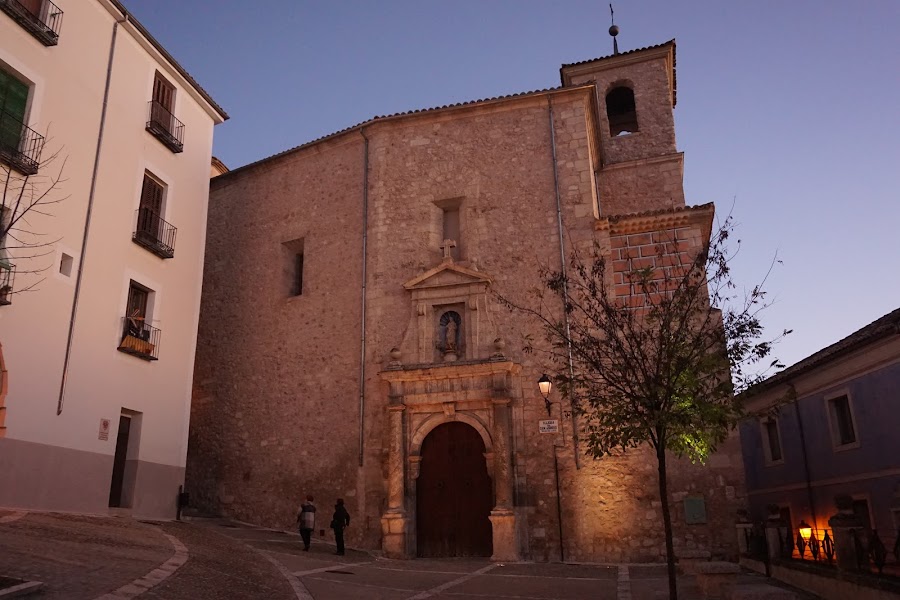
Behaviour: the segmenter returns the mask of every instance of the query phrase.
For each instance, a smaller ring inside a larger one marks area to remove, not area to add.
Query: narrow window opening
[[[634,94],[633,90],[625,86],[613,88],[606,96],[606,107],[610,130],[610,135],[614,137],[639,132],[636,112]]]
[[[766,434],[767,445],[769,452],[769,461],[774,462],[781,461],[783,457],[779,434],[778,423],[774,418],[769,418],[763,423]]]
[[[304,255],[301,253],[295,255],[295,264],[294,283],[292,287],[292,295],[297,296],[302,295],[303,287],[303,269]]]
[[[441,209],[441,236],[440,245],[442,249],[445,240],[452,240],[456,245],[450,244],[450,256],[455,260],[460,260],[465,254],[463,250],[463,246],[460,208],[462,201],[461,197],[435,202],[436,206]]]
[[[63,275],[67,277],[71,277],[73,266],[74,258],[66,253],[62,253],[60,261],[59,272]]]
[[[284,278],[286,291],[288,296],[293,297],[302,295],[304,290],[304,238],[299,238],[282,244],[283,266]]]
[[[841,446],[855,443],[857,439],[851,410],[848,396],[840,396],[829,401],[832,415],[834,431],[837,444]]]

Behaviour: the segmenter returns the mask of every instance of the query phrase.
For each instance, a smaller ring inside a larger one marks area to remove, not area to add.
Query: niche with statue
[[[438,321],[438,329],[436,337],[437,343],[437,351],[436,362],[454,362],[464,357],[464,338],[462,330],[463,322],[460,313],[455,310],[447,310],[440,308],[436,311],[439,316]]]

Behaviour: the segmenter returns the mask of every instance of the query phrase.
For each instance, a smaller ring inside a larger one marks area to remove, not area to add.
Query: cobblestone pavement
[[[0,575],[46,583],[40,600],[85,600],[92,599],[117,589],[146,574],[170,558],[175,553],[171,543],[157,528],[128,519],[40,513],[27,513],[16,520],[0,523]]]
[[[427,599],[496,600],[661,600],[667,597],[665,566],[616,566],[530,563],[500,564],[481,559],[396,561],[349,549],[345,556],[336,556],[329,538],[315,537],[310,552],[304,552],[298,535],[252,527],[219,519],[194,519],[188,522],[145,523],[124,518],[35,513],[13,513],[0,510],[0,575],[46,582],[47,586],[35,599],[72,600],[126,599],[161,600],[265,599],[270,600],[423,600]],[[700,598],[691,576],[679,579],[679,597],[683,600]],[[187,550],[187,560],[168,572],[158,567],[175,557],[177,545],[182,556]]]

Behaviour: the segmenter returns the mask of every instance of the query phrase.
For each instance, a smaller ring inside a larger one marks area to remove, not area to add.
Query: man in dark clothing
[[[350,518],[349,514],[344,505],[343,499],[338,498],[335,506],[335,510],[331,524],[332,529],[334,529],[335,539],[337,548],[336,555],[344,555],[345,551],[343,535],[343,531],[345,527],[349,526]]]
[[[315,516],[316,508],[313,502],[313,495],[308,495],[305,502],[301,505],[297,518],[299,529],[304,545],[304,551],[309,551],[312,533],[315,528]]]

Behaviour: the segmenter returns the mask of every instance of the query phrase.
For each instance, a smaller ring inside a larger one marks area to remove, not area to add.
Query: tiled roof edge
[[[835,343],[824,348],[745,391],[741,396],[748,398],[764,392],[780,384],[787,383],[791,379],[838,358],[867,344],[892,334],[900,334],[900,307],[874,321]]]
[[[227,181],[233,176],[281,157],[301,150],[371,124],[393,119],[430,113],[449,109],[473,106],[484,103],[521,98],[543,94],[572,91],[586,87],[580,85],[568,87],[555,87],[481,99],[461,102],[434,107],[406,111],[375,117],[291,148],[236,168],[216,178],[217,182]]]
[[[563,71],[567,68],[604,60],[616,58],[618,57],[661,48],[671,45],[673,58],[672,71],[673,75],[672,86],[672,102],[673,108],[677,103],[677,74],[676,65],[677,61],[676,50],[676,41],[674,38],[663,43],[622,52],[618,54],[608,55],[572,63],[562,64],[560,68],[560,78],[562,83],[565,84]]]
[[[224,110],[200,85],[180,64],[149,32],[139,21],[135,16],[124,7],[119,0],[110,0],[117,10],[128,17],[128,21],[134,25],[135,27],[160,54],[178,71],[216,112],[221,116],[223,120],[228,120],[230,117]]]

